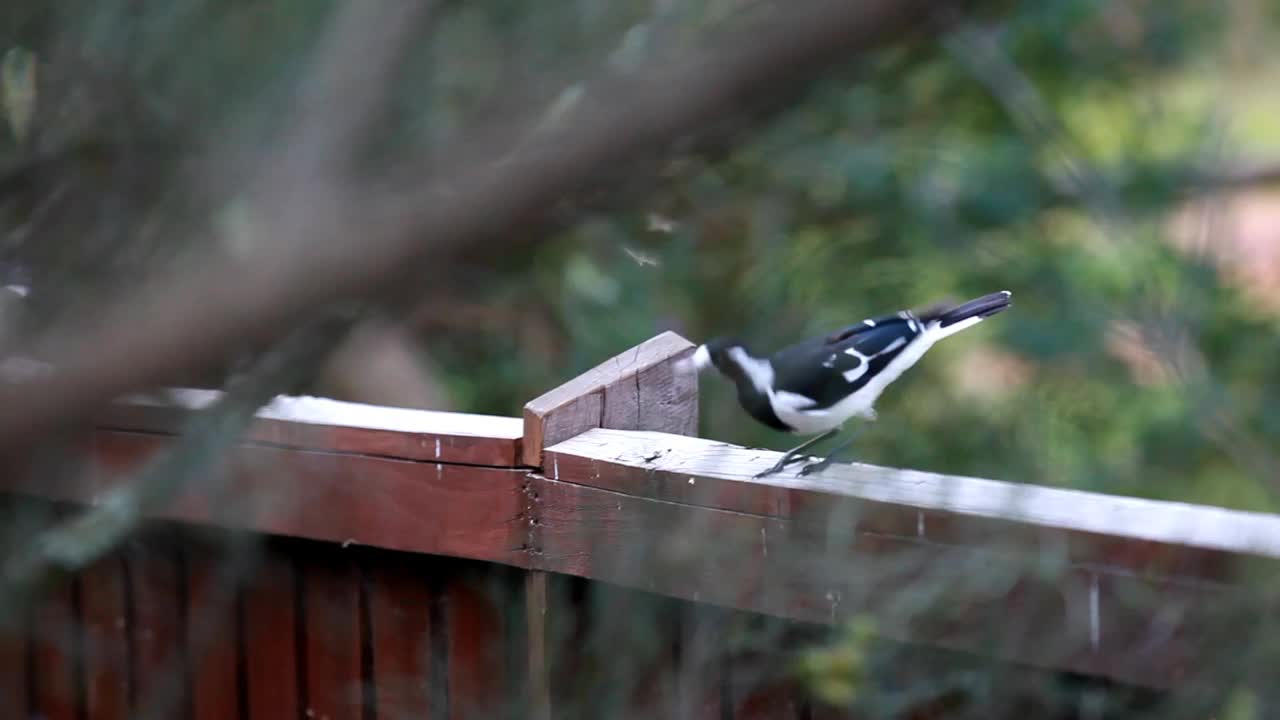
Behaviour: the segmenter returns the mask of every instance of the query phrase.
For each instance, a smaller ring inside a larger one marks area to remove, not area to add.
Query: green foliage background
[[[993,34],[998,55],[1034,93],[1006,103],[977,75],[965,42],[940,41],[929,32],[825,78],[785,111],[709,153],[666,156],[653,182],[605,209],[588,211],[531,253],[465,271],[466,289],[449,289],[453,309],[423,329],[424,344],[462,409],[513,415],[524,400],[667,327],[696,340],[732,332],[765,349],[875,313],[1003,288],[1014,291],[1015,310],[939,348],[883,397],[879,419],[859,436],[858,457],[867,462],[1143,496],[1274,510],[1274,450],[1280,431],[1275,362],[1280,349],[1278,315],[1215,264],[1170,242],[1169,211],[1187,201],[1191,171],[1280,152],[1280,127],[1264,88],[1280,76],[1274,51],[1279,13],[1265,3],[1041,1],[989,3],[972,23]],[[315,0],[224,1],[18,0],[0,8],[0,49],[25,48],[41,60],[40,105],[32,138],[2,134],[0,165],[85,140],[108,150],[83,157],[78,179],[100,205],[91,233],[63,232],[34,245],[11,231],[29,221],[33,203],[5,203],[5,254],[36,262],[63,307],[82,302],[87,287],[124,280],[185,241],[161,220],[222,217],[236,198],[202,198],[191,186],[165,182],[188,156],[229,132],[242,133],[248,154],[269,145],[332,4]],[[523,102],[555,107],[602,65],[620,73],[700,41],[708,31],[750,19],[761,4],[738,0],[444,3],[402,83],[372,164],[449,143],[476,121]],[[793,440],[752,425],[739,411],[725,382],[704,380],[704,436],[782,448]],[[1149,382],[1114,350],[1122,327],[1140,330],[1165,372]],[[1031,128],[1016,118],[1038,106],[1050,124]],[[120,183],[123,172],[149,181]]]

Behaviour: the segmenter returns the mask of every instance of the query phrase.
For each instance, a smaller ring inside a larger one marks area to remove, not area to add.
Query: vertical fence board
[[[508,681],[504,659],[507,630],[500,604],[501,600],[471,577],[461,575],[450,578],[446,590],[446,607],[448,650],[450,720],[475,720],[498,717],[503,709]]]
[[[186,564],[188,588],[187,643],[191,677],[192,709],[195,720],[219,720],[239,717],[241,712],[238,673],[237,644],[241,635],[236,609],[238,590],[243,580],[238,564],[239,560],[231,551],[200,542],[189,542],[186,546]]]
[[[9,617],[0,620],[0,715],[7,717],[18,717],[27,711],[27,670],[26,666],[27,652],[26,632],[27,624],[17,617]]]
[[[725,677],[724,638],[727,625],[726,612],[717,608],[681,603],[679,654],[676,671],[678,675],[677,705],[675,716],[681,720],[717,720],[723,717],[732,717],[728,713],[731,709],[724,703],[728,678]]]
[[[73,585],[69,582],[60,582],[36,600],[33,612],[34,618],[31,630],[30,673],[33,711],[44,720],[72,720],[78,716],[78,689],[76,685],[77,620],[72,603]]]
[[[252,720],[270,720],[274,718],[296,718],[300,716],[300,696],[298,659],[295,569],[290,557],[272,544],[268,544],[252,578],[248,579],[242,594],[245,645],[240,651],[245,670],[248,717]]]
[[[431,605],[435,601],[428,585],[428,579],[408,562],[412,558],[398,557],[393,560],[369,555],[365,562],[368,594],[374,687],[378,720],[420,719],[425,720],[432,718],[430,677],[431,671]]]
[[[128,595],[126,569],[121,555],[115,552],[81,573],[80,595],[81,599],[87,714],[94,720],[106,720],[130,718],[130,644],[128,619],[131,611],[127,606]]]
[[[363,683],[361,663],[362,635],[359,608],[359,574],[349,555],[334,546],[306,546],[300,566],[303,572],[303,605],[305,618],[306,716],[331,720],[361,720],[363,705]]]
[[[179,558],[180,535],[167,529],[130,540],[125,551],[130,574],[134,624],[132,628],[137,715],[166,717],[178,714],[188,700],[184,642],[185,594],[185,579],[182,575]]]

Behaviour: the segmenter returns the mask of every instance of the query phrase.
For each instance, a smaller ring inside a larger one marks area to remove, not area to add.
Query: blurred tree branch
[[[29,342],[20,353],[46,363],[49,372],[0,383],[0,446],[7,446],[75,417],[120,394],[207,362],[211,355],[238,341],[262,341],[326,300],[375,292],[392,277],[404,283],[408,269],[434,266],[437,275],[448,260],[491,256],[496,248],[485,241],[513,244],[532,241],[521,230],[541,217],[566,194],[584,188],[596,173],[697,135],[700,128],[760,98],[813,80],[822,70],[919,30],[921,18],[935,3],[881,1],[853,4],[837,0],[773,5],[770,17],[674,62],[627,77],[609,79],[589,88],[581,105],[533,144],[518,143],[542,117],[541,107],[525,120],[476,131],[453,147],[431,173],[402,187],[293,176],[323,165],[342,167],[351,149],[324,147],[333,142],[354,147],[379,109],[378,80],[394,71],[396,53],[386,50],[405,41],[412,25],[403,15],[405,3],[344,5],[345,27],[366,33],[324,49],[335,58],[320,64],[334,75],[309,85],[304,106],[312,110],[300,133],[269,166],[250,226],[254,242],[248,250],[201,258],[188,273],[164,273],[85,323],[56,327]],[[391,26],[375,33],[373,16]],[[369,105],[352,110],[353,100]]]
[[[101,502],[77,517],[38,536],[27,549],[9,561],[3,575],[10,590],[21,591],[38,588],[53,572],[71,573],[85,568],[114,548],[155,508],[165,505],[182,491],[196,476],[207,482],[200,489],[206,493],[216,490],[217,469],[253,419],[256,411],[277,395],[306,378],[324,361],[330,351],[348,332],[359,315],[352,310],[332,311],[298,329],[278,345],[264,353],[249,371],[230,382],[227,391],[213,405],[193,415],[177,443],[147,463],[136,476],[110,491]]]

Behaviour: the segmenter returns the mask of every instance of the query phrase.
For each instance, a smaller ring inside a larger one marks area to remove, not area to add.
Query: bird
[[[851,418],[876,419],[874,406],[883,391],[916,363],[938,341],[973,326],[1011,306],[1011,291],[1001,290],[958,304],[943,302],[924,308],[874,316],[818,337],[809,338],[783,348],[766,357],[757,356],[743,341],[730,337],[715,337],[698,346],[686,363],[699,373],[712,367],[735,384],[740,405],[754,419],[771,428],[798,435],[818,435],[787,451],[774,466],[754,476],[760,479],[805,459],[799,453],[837,435]],[[852,443],[851,436],[821,459],[803,465],[800,475],[816,474],[829,467]]]

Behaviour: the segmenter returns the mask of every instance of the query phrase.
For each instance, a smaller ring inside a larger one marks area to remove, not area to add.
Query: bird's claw
[[[806,464],[799,471],[798,475],[805,476],[821,472],[829,467],[832,463],[830,459],[829,459],[819,461]]]
[[[753,479],[759,479],[777,473],[781,471],[790,465],[804,460],[805,456],[798,456],[785,456],[774,465],[767,469],[753,476]]]

